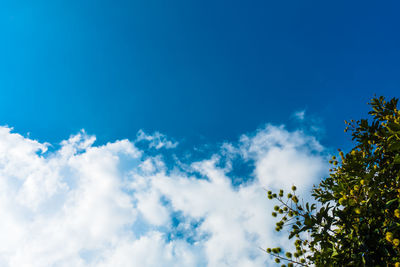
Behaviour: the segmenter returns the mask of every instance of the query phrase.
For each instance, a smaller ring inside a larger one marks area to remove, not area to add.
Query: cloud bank
[[[140,131],[136,141],[122,140],[99,146],[95,145],[95,137],[88,135],[83,131],[62,142],[59,149],[48,151],[49,144],[35,141],[12,132],[10,128],[0,126],[0,266],[141,266],[267,266],[271,258],[258,248],[288,243],[286,237],[274,234],[274,223],[270,215],[273,203],[267,199],[263,188],[289,188],[294,182],[305,193],[326,171],[324,149],[315,138],[300,131],[289,131],[282,127],[268,125],[254,133],[242,136],[235,144],[226,143],[207,158],[193,162],[183,162],[176,158],[176,164],[166,163],[163,150],[176,148],[178,143],[169,141],[165,136],[158,133],[150,136]],[[234,183],[238,164],[251,167],[248,176]],[[149,149],[156,149],[157,153],[148,154],[145,148],[138,149],[137,142],[146,142]]]

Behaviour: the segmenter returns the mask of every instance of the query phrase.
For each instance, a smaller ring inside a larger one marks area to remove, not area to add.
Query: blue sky
[[[330,146],[341,146],[346,140],[343,135],[343,119],[364,117],[367,109],[365,104],[373,94],[395,96],[399,86],[400,37],[397,33],[399,23],[396,12],[400,6],[393,1],[378,3],[338,1],[329,4],[316,1],[297,2],[255,1],[250,4],[238,1],[77,1],[2,1],[0,12],[0,59],[0,122],[40,140],[56,142],[83,128],[97,135],[99,142],[123,138],[133,138],[140,128],[148,132],[159,131],[175,138],[198,142],[233,140],[243,133],[252,131],[265,123],[290,123],[290,116],[294,111],[306,109],[308,114],[319,116],[326,131],[323,141]]]
[[[400,66],[399,3],[392,1],[377,3],[366,1],[337,1],[330,3],[319,1],[121,1],[61,1],[1,1],[0,7],[0,218],[0,266],[146,266],[193,266],[269,266],[270,258],[257,248],[277,245],[290,246],[286,237],[273,232],[274,224],[270,217],[273,205],[265,197],[264,188],[289,188],[295,183],[306,200],[311,186],[328,173],[327,160],[336,148],[351,148],[350,136],[343,133],[345,119],[356,119],[367,116],[369,99],[375,94],[398,98],[400,83]]]

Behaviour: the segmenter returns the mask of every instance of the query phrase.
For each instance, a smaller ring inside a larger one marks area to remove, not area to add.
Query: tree
[[[271,216],[279,218],[275,230],[279,232],[284,228],[288,228],[288,239],[294,239],[295,252],[284,251],[280,248],[269,248],[265,251],[275,257],[275,261],[283,266],[400,266],[400,112],[397,108],[398,99],[394,98],[387,102],[384,97],[374,97],[371,102],[370,120],[364,119],[356,121],[345,122],[347,126],[345,132],[350,131],[355,146],[349,153],[345,154],[339,149],[338,156],[333,156],[329,164],[333,165],[329,175],[311,190],[313,203],[300,204],[295,185],[286,196],[281,189],[278,194],[268,191],[268,198],[279,202]]]

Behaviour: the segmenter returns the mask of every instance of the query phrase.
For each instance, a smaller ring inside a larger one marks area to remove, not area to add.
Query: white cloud
[[[242,136],[240,149],[245,158],[253,159],[255,163],[255,174],[261,184],[267,187],[271,187],[274,189],[284,188],[289,189],[294,183],[301,189],[309,189],[315,179],[313,178],[322,176],[327,167],[324,163],[326,161],[322,154],[323,148],[315,137],[307,135],[301,131],[287,132],[283,126],[277,127],[268,124],[265,129],[259,131],[253,136]]]
[[[300,110],[302,111],[298,111],[293,114],[293,116],[297,119],[301,121],[303,121],[305,118],[306,111],[304,110]]]
[[[149,135],[144,132],[145,131],[139,130],[138,134],[137,135],[136,141],[148,141],[149,143],[149,147],[152,148],[158,149],[165,148],[167,149],[174,148],[178,145],[178,142],[174,142],[170,140],[168,140],[166,136],[156,131],[153,135]]]
[[[325,170],[323,148],[316,139],[298,131],[290,132],[283,128],[269,125],[252,135],[244,135],[237,144],[227,144],[208,159],[190,163],[180,171],[164,163],[162,154],[150,157],[127,139],[100,146],[94,145],[95,138],[82,131],[61,143],[61,148],[52,152],[46,152],[48,146],[10,131],[8,127],[0,127],[0,266],[199,266],[265,266],[270,258],[257,247],[287,243],[286,237],[276,235],[273,231],[275,222],[270,217],[272,203],[266,197],[263,187],[286,187],[294,183],[306,190],[320,177]],[[234,187],[229,174],[234,168],[233,158],[239,158],[241,162],[252,162],[254,167],[252,180]],[[157,132],[153,137],[140,132],[137,141],[148,140],[156,150],[162,147],[171,148],[177,146]],[[224,157],[226,166],[220,166]]]

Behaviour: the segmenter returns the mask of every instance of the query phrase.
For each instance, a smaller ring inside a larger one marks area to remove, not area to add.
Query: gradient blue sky
[[[293,112],[305,109],[307,114],[318,119],[325,132],[321,137],[324,145],[335,147],[344,146],[348,139],[343,133],[343,120],[365,116],[367,109],[366,102],[374,95],[398,96],[400,81],[400,66],[399,3],[395,1],[376,2],[366,1],[223,1],[216,0],[168,1],[151,0],[147,1],[75,1],[17,1],[0,1],[0,124],[12,126],[19,133],[30,133],[30,137],[44,141],[57,142],[84,128],[90,133],[95,133],[100,142],[124,138],[134,138],[139,128],[148,132],[159,131],[179,140],[187,140],[191,143],[217,142],[236,139],[239,134],[252,131],[266,122],[291,125]]]

